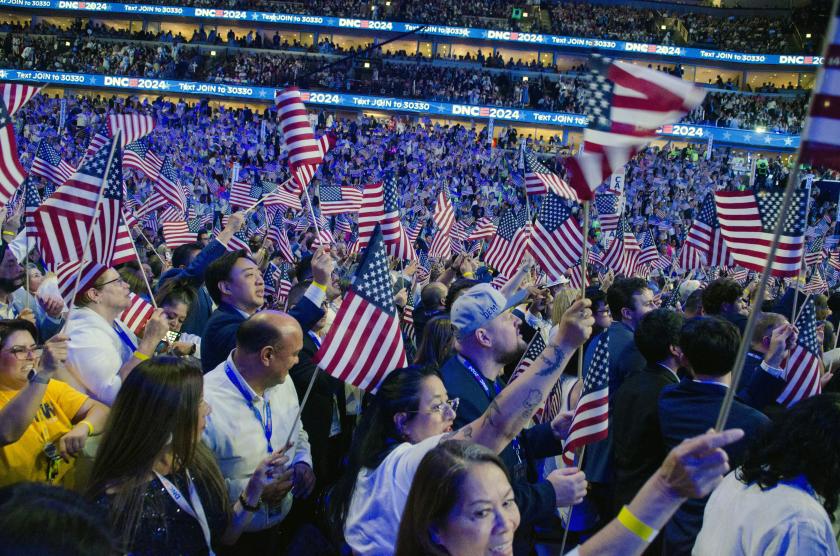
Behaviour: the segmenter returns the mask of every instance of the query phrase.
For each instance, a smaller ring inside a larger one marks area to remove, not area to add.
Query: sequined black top
[[[130,546],[124,548],[127,553],[133,555],[169,555],[200,556],[209,554],[201,528],[197,520],[182,510],[169,495],[156,477],[149,482],[143,498],[143,508],[139,524]],[[227,526],[225,512],[219,501],[208,493],[201,481],[196,481],[196,487],[207,517],[214,546]],[[187,481],[179,473],[165,476],[175,484],[182,493],[188,493]],[[96,500],[97,504],[109,510],[112,496],[105,495]]]

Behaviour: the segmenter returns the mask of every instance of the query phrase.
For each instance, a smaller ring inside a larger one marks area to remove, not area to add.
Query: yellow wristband
[[[619,522],[627,528],[631,532],[644,541],[649,543],[655,538],[659,531],[649,526],[636,517],[625,504],[618,516]]]
[[[327,286],[323,284],[318,283],[318,282],[313,280],[312,285],[325,292],[326,292]]]
[[[87,426],[89,434],[89,436],[93,436],[94,434],[94,428],[92,424],[88,421],[87,420],[83,420],[79,422],[79,424],[83,424]]]
[[[138,351],[133,351],[133,356],[141,361],[145,361],[149,359],[151,357]]]
[[[6,235],[10,236],[15,237],[17,234],[11,231],[4,231],[3,230],[2,235]]]
[[[473,278],[474,276],[474,272],[464,272],[463,275],[466,278]]]

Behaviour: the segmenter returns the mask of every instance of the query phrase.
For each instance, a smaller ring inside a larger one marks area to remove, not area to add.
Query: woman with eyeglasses
[[[130,305],[129,288],[115,269],[96,263],[89,263],[82,268],[75,303],[67,320],[65,334],[70,337],[67,364],[66,378],[68,382],[106,405],[112,404],[122,383],[133,369],[142,361],[150,358],[169,329],[169,322],[164,315],[162,309],[157,309],[145,325],[143,338],[139,338],[119,320],[121,313]]]
[[[455,431],[453,427],[458,400],[449,398],[443,383],[433,368],[416,366],[394,371],[383,381],[368,407],[364,410],[352,442],[347,469],[332,492],[328,512],[334,530],[344,534],[344,540],[356,555],[393,554],[402,513],[416,469],[425,454],[447,439],[473,440],[497,453],[504,449],[529,421],[535,412],[543,403],[572,354],[590,334],[593,321],[588,301],[582,300],[573,304],[564,314],[558,330],[550,339],[541,356],[517,379],[504,388],[480,418]]]
[[[59,335],[52,338],[43,346],[35,345],[36,329],[31,322],[21,319],[0,321],[0,486],[25,481],[46,482],[56,484],[63,483],[66,475],[73,468],[76,456],[82,451],[89,436],[99,433],[103,430],[108,413],[108,408],[62,382],[53,379],[57,370],[62,367],[67,355],[67,337]]]

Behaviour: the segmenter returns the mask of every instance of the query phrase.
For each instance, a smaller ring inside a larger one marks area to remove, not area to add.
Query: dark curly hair
[[[702,305],[707,315],[719,315],[722,310],[722,304],[727,303],[732,304],[742,297],[744,289],[738,282],[728,278],[723,278],[712,281],[703,291],[702,298]]]
[[[743,464],[736,472],[736,477],[745,484],[757,483],[763,490],[773,488],[780,482],[804,475],[813,489],[823,500],[823,506],[833,522],[840,494],[840,428],[836,427],[840,419],[840,394],[825,393],[799,402],[788,410],[750,446]]]

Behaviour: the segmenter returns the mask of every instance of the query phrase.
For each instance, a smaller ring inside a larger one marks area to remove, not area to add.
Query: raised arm
[[[594,323],[589,300],[583,299],[574,303],[564,314],[557,331],[552,337],[540,357],[515,381],[510,384],[495,398],[482,416],[454,433],[453,438],[471,440],[499,452],[513,440],[530,420],[538,408],[542,407],[550,391],[559,379],[562,372],[575,350],[582,345],[591,334]]]

